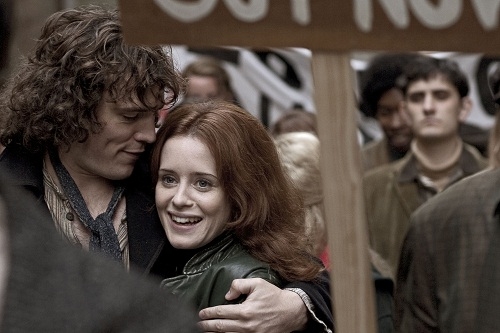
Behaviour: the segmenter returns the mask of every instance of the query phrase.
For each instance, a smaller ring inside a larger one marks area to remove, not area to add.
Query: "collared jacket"
[[[271,269],[269,265],[258,260],[249,254],[237,240],[231,234],[227,234],[221,238],[216,238],[214,242],[207,247],[205,247],[188,260],[180,275],[163,280],[161,285],[168,290],[195,305],[199,310],[208,307],[230,303],[225,300],[225,295],[230,288],[233,279],[244,278],[261,278],[279,287],[283,285],[282,281],[277,274]]]
[[[369,170],[388,164],[404,157],[405,152],[401,152],[393,150],[389,147],[388,139],[385,136],[381,139],[376,141],[372,141],[363,146],[361,151],[362,153],[362,163],[363,171],[366,172]]]
[[[395,297],[395,325],[398,332],[435,333],[439,332],[456,333],[481,332],[497,332],[500,326],[499,278],[500,274],[499,258],[500,230],[500,169],[481,172],[458,183],[429,200],[412,215],[409,231],[404,243],[398,270]]]
[[[371,169],[387,164],[391,163],[391,159],[389,155],[388,144],[387,140],[384,136],[382,139],[375,141],[370,142],[363,146],[361,151],[362,153],[362,167],[365,172]]]
[[[155,209],[151,182],[138,168],[126,182],[125,189],[127,223],[129,244],[129,252],[131,267],[145,274],[153,273],[160,276],[164,276],[165,265],[161,265],[162,259],[167,261],[171,247],[167,240]],[[8,146],[0,156],[0,166],[4,171],[9,173],[9,179],[12,184],[23,188],[33,195],[37,201],[44,203],[43,164],[42,155],[34,155],[21,148]],[[45,203],[43,207],[47,208]]]
[[[410,150],[404,158],[385,166],[380,167],[368,172],[363,178],[364,198],[368,234],[371,247],[387,262],[395,276],[403,241],[406,235],[409,225],[410,216],[425,200],[419,193],[419,186],[415,178],[407,176],[417,174],[415,157]],[[459,166],[463,172],[456,181],[478,172],[486,167],[487,162],[475,148],[464,143],[459,161]]]

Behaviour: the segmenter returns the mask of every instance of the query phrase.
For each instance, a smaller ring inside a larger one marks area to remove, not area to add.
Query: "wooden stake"
[[[336,329],[337,333],[363,332],[368,333],[376,333],[374,290],[368,256],[368,242],[363,201],[360,159],[360,150],[357,137],[356,110],[351,74],[349,53],[338,54],[313,52],[312,61],[319,136],[321,141],[321,170],[323,179],[324,199],[329,242],[332,294]]]

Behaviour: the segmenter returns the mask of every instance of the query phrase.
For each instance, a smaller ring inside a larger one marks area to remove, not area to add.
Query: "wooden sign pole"
[[[366,225],[363,201],[359,143],[357,137],[357,128],[349,54],[345,53],[313,53],[312,66],[319,135],[321,142],[321,170],[323,179],[324,199],[329,241],[330,260],[332,272],[331,277],[332,294],[336,328],[336,332],[344,333],[351,332],[376,333],[374,289],[368,257]]]

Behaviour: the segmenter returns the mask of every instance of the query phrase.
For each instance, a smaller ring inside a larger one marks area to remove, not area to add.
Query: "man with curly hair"
[[[0,103],[3,114],[0,130],[0,142],[7,147],[0,157],[0,165],[14,184],[25,188],[48,207],[56,228],[70,243],[123,263],[126,268],[162,277],[172,269],[171,249],[154,208],[153,188],[147,166],[149,146],[155,141],[155,122],[158,109],[175,102],[180,92],[182,79],[174,66],[169,50],[159,47],[131,46],[124,43],[118,12],[92,6],[87,8],[65,10],[54,14],[47,20],[33,53],[26,60],[18,73],[10,81]],[[205,309],[202,315],[205,331],[216,325],[223,330],[240,331],[250,326],[252,332],[268,332],[293,331],[307,328],[313,330],[317,321],[324,320],[332,327],[328,281],[327,276],[321,283],[297,283],[288,287],[297,287],[306,292],[282,290],[263,281],[235,281],[231,290],[232,297],[242,292],[250,294],[243,304],[221,309]],[[314,306],[316,316],[308,316]]]
[[[397,80],[403,73],[404,68],[417,56],[411,53],[381,53],[374,57],[370,62],[361,77],[360,98],[359,108],[366,117],[375,118],[384,134],[382,139],[367,143],[362,150],[363,169],[366,171],[392,162],[401,159],[408,152],[412,138],[412,133],[409,119],[401,106],[405,97],[397,85]]]

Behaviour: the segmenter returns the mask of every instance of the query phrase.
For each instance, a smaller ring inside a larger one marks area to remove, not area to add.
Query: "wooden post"
[[[334,313],[337,333],[363,332],[368,333],[376,333],[374,289],[368,257],[366,225],[363,201],[359,143],[357,138],[356,109],[348,54],[321,53],[317,52],[312,55],[312,65],[319,135],[321,142],[321,168],[324,190],[325,214],[327,220],[332,282],[331,280]]]

